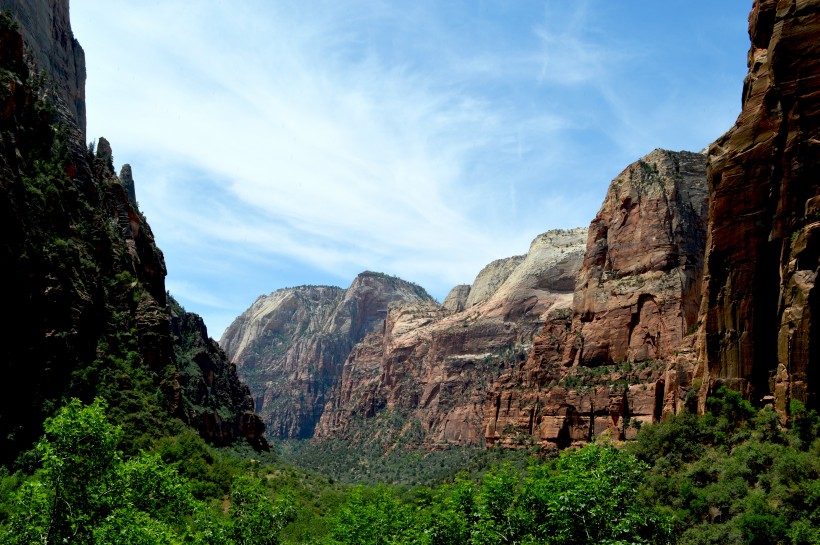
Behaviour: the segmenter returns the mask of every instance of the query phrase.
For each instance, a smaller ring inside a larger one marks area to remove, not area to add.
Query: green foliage
[[[17,31],[18,27],[17,23],[14,19],[12,13],[10,9],[4,9],[0,14],[0,31]]]
[[[629,450],[652,465],[648,471],[642,493],[647,500],[674,514],[676,530],[682,544],[751,544],[818,543],[820,518],[820,494],[820,461],[814,415],[808,415],[799,403],[793,404],[791,429],[783,429],[776,414],[770,409],[757,410],[736,393],[722,388],[708,402],[711,412],[699,418],[684,412],[659,424],[642,428],[635,444],[628,446]]]
[[[716,395],[707,399],[707,407],[712,415],[718,418],[723,418],[732,424],[741,424],[751,419],[756,413],[756,411],[749,401],[745,400],[740,392],[721,386],[717,392]]]
[[[335,523],[331,532],[331,538],[334,543],[349,545],[386,545],[396,543],[417,543],[421,533],[415,525],[412,511],[396,497],[392,490],[383,486],[379,486],[366,492],[361,486],[352,490],[347,500],[335,518]]]
[[[307,470],[313,471],[343,483],[373,485],[383,483],[401,486],[432,486],[444,482],[452,482],[460,472],[467,472],[472,478],[479,478],[492,467],[508,462],[521,469],[525,468],[533,454],[533,450],[511,450],[498,447],[488,449],[484,447],[448,445],[441,449],[429,451],[423,450],[418,442],[407,444],[402,441],[384,441],[385,434],[372,434],[364,440],[358,441],[336,439],[319,443],[299,440],[278,441],[274,446],[282,459]]]
[[[220,498],[229,493],[230,488],[234,475],[241,470],[239,462],[217,454],[206,444],[197,433],[191,430],[186,430],[177,435],[163,438],[155,443],[154,451],[162,458],[163,462],[173,467],[187,480],[189,488],[196,498],[202,500],[211,500]]]
[[[533,468],[525,483],[518,517],[523,527],[537,537],[556,544],[593,543],[671,543],[670,523],[668,519],[640,501],[639,490],[646,467],[633,456],[612,446],[592,444],[576,452],[564,452],[552,465]]]
[[[59,411],[57,415],[45,422],[46,437],[38,443],[37,448],[42,465],[40,476],[45,489],[51,491],[51,507],[48,516],[48,541],[60,541],[72,536],[87,536],[97,520],[99,506],[113,490],[112,470],[121,459],[116,449],[121,435],[121,429],[109,423],[105,416],[105,403],[98,399],[90,406],[84,407],[75,398]]]
[[[160,454],[143,452],[130,458],[124,458],[116,448],[122,433],[120,428],[108,422],[105,413],[105,403],[99,400],[86,407],[74,398],[45,423],[46,435],[37,445],[41,468],[26,480],[13,492],[7,517],[0,527],[0,543],[11,545],[37,543],[166,544],[186,542],[202,544],[241,545],[252,543],[277,544],[281,530],[294,516],[294,504],[285,494],[277,503],[271,500],[261,480],[254,477],[232,477],[228,517],[221,516],[220,511],[196,500],[191,493],[188,480],[171,465],[164,463]]]
[[[117,448],[122,432],[120,428],[109,423],[105,414],[106,403],[98,399],[86,407],[74,398],[45,423],[45,437],[36,445],[42,468],[18,490],[16,508],[11,514],[5,543],[170,543],[175,527],[192,508],[192,501],[185,482],[170,468],[162,464],[158,456],[143,454],[124,462]]]
[[[285,497],[274,503],[267,494],[262,482],[257,479],[243,476],[235,479],[230,493],[231,503],[230,511],[231,521],[231,534],[236,545],[277,545],[279,541],[279,535],[284,525],[293,520],[295,515],[295,509],[292,501],[289,497]]]
[[[185,514],[193,511],[193,497],[190,492],[188,482],[171,466],[164,464],[159,454],[142,453],[118,465],[114,475],[116,503],[123,503],[140,511],[151,514],[157,519],[170,523],[181,523]]]
[[[601,364],[593,366],[582,366],[572,367],[571,372],[558,381],[554,381],[551,386],[558,386],[585,393],[601,385],[612,386],[625,389],[634,384],[646,383],[646,371],[657,373],[662,371],[664,363],[656,360],[646,360],[635,362],[625,360],[618,363],[610,364]],[[583,335],[579,330],[574,333],[581,339]]]
[[[661,458],[665,458],[674,463],[693,460],[702,454],[704,448],[703,443],[703,433],[699,418],[685,411],[663,423],[650,426],[643,426],[639,429],[637,442],[630,445],[629,449],[642,461],[650,464]]]
[[[390,490],[380,486],[374,490],[355,488],[337,517],[331,535],[336,543],[364,543],[368,544],[411,543],[488,545],[506,543],[669,543],[671,538],[668,518],[640,501],[639,488],[646,468],[631,455],[610,446],[591,445],[578,451],[564,453],[555,463],[531,466],[524,478],[519,470],[506,466],[488,472],[479,484],[464,478],[442,488],[419,505],[401,503]]]
[[[790,403],[789,410],[791,418],[789,422],[794,433],[794,439],[799,442],[798,447],[807,448],[811,445],[812,440],[820,435],[820,415],[814,410],[807,410],[805,406],[802,402],[793,399]]]
[[[86,406],[72,400],[45,424],[46,435],[37,445],[38,468],[31,476],[0,470],[0,543],[108,543],[225,545],[297,543],[354,544],[495,545],[505,543],[534,544],[815,544],[820,542],[820,449],[814,417],[797,403],[792,406],[793,425],[784,430],[772,410],[749,408],[736,397],[719,393],[710,403],[717,413],[698,417],[683,412],[659,424],[642,427],[636,442],[624,448],[594,443],[549,460],[532,458],[526,469],[508,463],[461,476],[435,488],[386,486],[344,488],[330,479],[285,466],[274,456],[262,457],[246,449],[213,449],[191,430],[153,442],[151,450],[128,456],[116,449],[123,431],[107,420],[103,401]]]
[[[127,507],[123,507],[115,510],[102,521],[93,531],[93,542],[108,545],[171,545],[179,543],[179,538],[175,531],[166,524],[153,518],[147,513]]]

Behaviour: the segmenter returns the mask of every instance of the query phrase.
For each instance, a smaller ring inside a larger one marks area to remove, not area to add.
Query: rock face
[[[526,357],[533,335],[542,327],[546,315],[571,303],[573,280],[582,260],[586,229],[548,232],[535,238],[527,255],[494,262],[479,273],[469,292],[482,294],[459,312],[427,302],[391,304],[384,327],[373,332],[355,347],[345,362],[340,382],[331,390],[323,415],[316,428],[316,439],[346,438],[354,440],[371,440],[377,421],[385,442],[407,441],[433,448],[449,444],[480,444],[483,440],[484,404],[489,386],[499,373],[519,365]],[[461,289],[451,299],[463,298],[467,290]]]
[[[471,286],[464,284],[455,286],[448,294],[442,303],[443,307],[453,312],[459,312],[465,309]]]
[[[174,342],[176,369],[171,379],[165,382],[166,391],[170,391],[169,409],[172,414],[196,428],[205,439],[216,446],[230,446],[240,438],[244,438],[257,450],[268,450],[269,446],[264,436],[265,427],[261,419],[254,411],[254,403],[247,385],[241,382],[235,366],[229,362],[224,352],[214,340],[209,337],[204,322],[200,316],[187,312],[172,299],[171,304],[171,331]]]
[[[487,265],[481,270],[471,286],[464,307],[468,308],[472,307],[487,300],[491,295],[495,293],[520,263],[524,260],[525,255],[496,260]]]
[[[13,20],[0,13],[0,224],[3,235],[0,245],[0,283],[4,307],[10,317],[0,334],[0,463],[10,462],[41,433],[43,420],[71,396],[90,402],[96,395],[107,398],[110,413],[132,437],[146,433],[161,433],[175,414],[198,426],[200,433],[220,444],[248,435],[259,448],[261,421],[246,410],[248,398],[226,361],[215,362],[207,396],[199,396],[196,384],[204,371],[191,368],[181,354],[181,336],[192,342],[197,333],[185,330],[184,324],[199,319],[182,312],[180,328],[173,330],[164,281],[166,270],[162,252],[156,246],[152,232],[123,183],[134,183],[127,168],[127,181],[114,173],[110,143],[101,137],[95,153],[87,148],[80,130],[83,91],[82,50],[74,43],[67,18],[68,2],[11,2],[12,13],[26,34],[26,45]],[[201,415],[216,412],[226,425],[220,434],[212,434]],[[60,100],[74,96],[79,100],[74,117],[65,115]],[[42,70],[61,92],[44,91],[38,61],[48,60]],[[33,59],[24,59],[25,49],[34,52]]]
[[[64,121],[70,118],[79,130],[81,142],[85,142],[86,111],[85,106],[85,88],[86,72],[84,52],[78,41],[74,38],[69,19],[69,0],[0,0],[0,10],[10,10],[18,25],[27,49],[31,56],[30,61],[38,68],[47,74],[49,81],[44,91],[56,104],[60,116]]]
[[[650,422],[658,419],[664,411],[678,410],[686,400],[693,365],[692,344],[697,315],[706,230],[706,158],[702,154],[656,150],[628,167],[612,182],[599,213],[590,225],[583,264],[579,270],[571,307],[552,310],[526,361],[501,373],[489,391],[484,408],[484,433],[488,445],[501,444],[511,447],[539,443],[545,447],[560,448],[607,433],[623,438],[635,432],[630,422]],[[570,274],[561,282],[570,282]]]
[[[574,310],[578,315],[577,331],[582,342],[573,356],[580,364],[590,366],[620,362],[668,358],[678,349],[686,331],[697,322],[706,232],[707,192],[705,182],[705,157],[701,154],[655,150],[623,171],[611,184],[601,209],[591,224],[587,250],[575,292]]]
[[[792,398],[818,409],[818,375],[820,367],[820,289],[816,286],[820,253],[820,99],[820,5],[817,1],[761,0],[755,2],[748,21],[751,46],[748,57],[749,72],[744,83],[741,113],[734,127],[709,148],[709,225],[698,350],[702,385],[701,408],[707,394],[723,383],[739,390],[756,403],[773,399],[776,410],[785,418]]]
[[[279,290],[267,296],[262,296],[226,330],[220,342],[231,361],[236,362],[240,376],[250,385],[258,410],[265,419],[270,437],[287,438],[310,438],[325,406],[327,393],[340,377],[342,364],[355,344],[370,332],[383,327],[389,303],[400,301],[435,304],[428,294],[417,285],[379,273],[365,272],[358,276],[347,290],[324,286],[306,286]]]

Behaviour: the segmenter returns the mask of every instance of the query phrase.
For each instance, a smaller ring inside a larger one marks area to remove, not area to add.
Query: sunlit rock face
[[[742,391],[752,402],[772,403],[785,420],[790,400],[796,399],[816,408],[820,354],[820,327],[815,316],[820,310],[817,279],[820,250],[820,36],[820,4],[815,1],[757,0],[749,17],[750,50],[748,56],[749,71],[744,83],[741,112],[734,127],[709,147],[709,226],[698,351],[702,383],[701,408],[708,394],[724,383]]]
[[[459,312],[465,309],[471,286],[467,284],[461,284],[463,285],[458,285],[452,288],[442,303],[443,307],[453,312]]]
[[[439,306],[421,287],[397,278],[378,273],[364,272],[355,279],[348,289],[324,286],[306,286],[282,289],[257,299],[251,307],[235,320],[223,335],[220,343],[230,359],[236,363],[240,376],[249,384],[259,412],[265,420],[269,436],[281,438],[312,438],[314,428],[324,410],[328,391],[338,382],[344,361],[355,344],[371,332],[383,329],[389,303],[398,301],[422,302]]]
[[[397,442],[430,448],[484,443],[485,398],[498,375],[526,361],[534,337],[550,314],[570,306],[575,276],[582,263],[587,229],[548,231],[535,239],[526,255],[492,262],[481,271],[469,290],[460,288],[447,299],[465,302],[461,311],[458,304],[440,306],[427,302],[400,302],[391,305],[383,328],[373,332],[355,346],[344,364],[341,379],[328,396],[328,402],[316,429],[316,438],[320,440],[339,438],[368,440],[376,436],[386,444]]]
[[[612,181],[599,213],[590,225],[583,263],[578,273],[571,307],[550,313],[525,363],[500,374],[487,397],[484,409],[484,431],[487,443],[515,447],[538,443],[546,447],[560,448],[606,434],[622,439],[633,436],[636,422],[654,422],[665,412],[679,410],[686,401],[693,369],[692,348],[697,317],[706,234],[706,159],[704,154],[656,150],[629,166]]]
[[[705,158],[703,154],[655,150],[623,171],[611,184],[601,209],[591,224],[584,264],[579,274],[574,303],[575,329],[583,341],[572,356],[582,365],[592,365],[666,358],[677,350],[686,332],[697,320],[705,243],[707,195],[705,180]]]

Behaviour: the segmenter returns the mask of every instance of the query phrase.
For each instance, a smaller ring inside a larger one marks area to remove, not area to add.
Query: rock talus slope
[[[375,433],[374,423],[385,422],[378,433],[384,433],[383,441],[388,442],[412,438],[412,442],[433,448],[448,444],[480,444],[483,440],[484,403],[489,386],[498,374],[525,359],[533,336],[542,327],[546,315],[571,304],[573,279],[582,261],[586,229],[547,232],[534,240],[527,255],[496,261],[481,271],[469,291],[460,287],[452,299],[464,301],[464,310],[456,310],[462,305],[440,306],[431,302],[395,303],[390,306],[384,328],[373,332],[354,348],[344,364],[341,379],[328,396],[328,402],[316,429],[316,439],[345,438],[355,440],[371,440]]]
[[[495,381],[487,397],[484,409],[484,431],[487,443],[513,447],[535,443],[561,448],[608,432],[622,438],[631,434],[630,421],[654,421],[666,410],[675,410],[683,403],[692,370],[691,333],[696,323],[706,231],[706,159],[703,154],[656,150],[626,168],[611,184],[599,213],[590,225],[583,264],[577,275],[571,307],[552,311],[524,364],[505,370]]]
[[[818,408],[818,370],[820,366],[820,288],[816,287],[820,254],[820,48],[820,2],[800,0],[758,0],[754,5],[749,18],[750,49],[748,56],[749,71],[743,86],[742,110],[734,127],[709,147],[709,225],[698,348],[702,387],[700,400],[702,409],[707,395],[723,383],[737,389],[754,402],[772,402],[784,420],[792,398]]]
[[[389,303],[396,301],[434,302],[420,286],[379,273],[365,272],[357,276],[348,289],[323,286],[305,286],[279,290],[267,296],[262,296],[225,331],[220,342],[231,361],[236,362],[240,376],[249,384],[256,402],[256,408],[264,418],[270,436],[281,438],[310,438],[325,406],[327,393],[339,379],[343,362],[355,344],[371,331],[382,328]]]

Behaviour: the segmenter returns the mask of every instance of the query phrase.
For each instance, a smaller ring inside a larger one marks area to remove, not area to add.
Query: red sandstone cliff
[[[705,157],[701,154],[655,150],[623,171],[611,184],[600,211],[591,224],[585,259],[577,281],[574,300],[575,330],[582,341],[570,355],[578,363],[590,366],[620,362],[668,358],[677,350],[686,332],[697,320],[706,230],[707,193],[705,183]]]
[[[656,150],[628,167],[612,183],[599,213],[590,225],[583,264],[577,276],[572,308],[551,315],[524,365],[506,370],[493,384],[484,408],[484,432],[488,444],[500,443],[509,446],[536,443],[549,447],[563,447],[607,432],[621,438],[632,434],[630,423],[656,421],[665,410],[677,410],[684,401],[692,367],[690,352],[694,337],[690,335],[696,322],[705,240],[707,199],[705,177],[705,158],[702,154]]]
[[[319,441],[334,438],[369,439],[375,431],[374,422],[388,419],[390,425],[378,427],[393,436],[388,443],[413,433],[416,443],[431,447],[447,444],[475,444],[483,442],[484,403],[488,388],[500,373],[518,366],[526,359],[533,335],[539,331],[549,313],[569,307],[574,279],[582,260],[586,229],[547,232],[534,240],[527,255],[493,262],[480,272],[469,291],[462,288],[452,298],[448,308],[429,303],[398,303],[391,305],[384,328],[369,335],[355,347],[345,362],[340,382],[332,389],[315,434]]]
[[[84,147],[86,119],[85,90],[86,71],[84,50],[74,36],[70,25],[68,0],[0,0],[0,10],[9,10],[14,16],[24,40],[29,63],[47,74],[50,81],[44,92],[55,104],[62,121],[66,121],[77,128],[79,141]]]
[[[813,316],[820,312],[820,289],[816,286],[820,256],[820,20],[820,2],[813,0],[764,0],[755,2],[749,18],[750,47],[748,58],[749,72],[744,83],[741,112],[734,127],[709,148],[709,226],[698,345],[699,375],[703,380],[701,407],[707,394],[723,383],[740,390],[754,402],[772,401],[784,419],[791,399],[799,400],[816,409],[820,352],[820,320]]]

